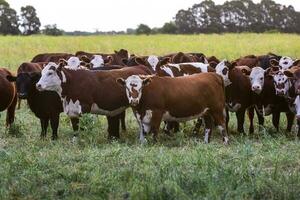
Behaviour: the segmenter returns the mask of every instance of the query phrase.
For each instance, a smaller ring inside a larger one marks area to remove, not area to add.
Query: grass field
[[[34,117],[24,102],[22,108],[16,112],[16,122],[11,130],[5,130],[4,125],[5,113],[1,113],[0,144],[0,199],[187,199],[300,199],[300,142],[295,137],[295,130],[287,135],[284,130],[286,126],[285,118],[282,114],[280,133],[275,132],[268,117],[265,128],[258,131],[257,125],[254,135],[241,135],[236,133],[236,118],[232,115],[230,126],[230,136],[231,142],[229,146],[224,146],[217,131],[212,135],[212,143],[206,145],[202,143],[203,136],[194,137],[190,134],[193,127],[194,122],[182,123],[180,132],[171,137],[161,134],[158,143],[154,144],[149,137],[149,143],[141,146],[137,139],[138,125],[128,109],[127,122],[128,129],[126,133],[122,133],[120,141],[110,143],[106,139],[106,131],[107,125],[104,116],[84,115],[80,123],[84,129],[80,134],[80,140],[75,145],[71,141],[72,133],[68,118],[62,113],[58,141],[51,141],[49,131],[47,140],[43,141],[39,139],[40,128],[38,119]],[[115,49],[125,48],[131,52],[140,55],[155,54],[159,55],[177,51],[192,52],[202,52],[208,55],[214,55],[220,58],[233,59],[246,54],[264,54],[270,52],[286,55],[296,58],[300,58],[300,36],[284,34],[226,34],[224,35],[210,35],[172,36],[168,35],[146,36],[52,37],[37,36],[29,37],[0,37],[0,65],[5,66],[15,71],[21,62],[28,61],[36,54],[44,52],[69,52],[73,53],[78,50],[83,50],[95,52],[110,52]]]

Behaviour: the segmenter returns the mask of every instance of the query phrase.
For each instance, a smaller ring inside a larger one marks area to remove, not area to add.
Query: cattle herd
[[[232,61],[220,60],[214,56],[208,57],[201,53],[175,53],[162,56],[143,56],[129,55],[127,50],[122,49],[111,54],[78,52],[74,55],[65,53],[50,53],[37,55],[29,62],[22,63],[18,69],[16,77],[5,68],[0,68],[0,107],[1,111],[7,110],[6,126],[10,126],[14,122],[15,110],[19,101],[26,99],[30,109],[41,122],[41,138],[45,138],[49,121],[52,129],[52,139],[58,139],[59,114],[63,112],[70,117],[75,137],[79,129],[79,119],[82,114],[89,113],[106,116],[108,124],[108,139],[119,138],[120,127],[126,131],[125,110],[130,106],[139,125],[139,138],[141,142],[145,142],[145,134],[153,133],[154,142],[156,140],[161,122],[164,121],[164,133],[169,134],[180,129],[179,122],[197,119],[193,132],[197,135],[203,123],[204,127],[204,142],[209,143],[212,129],[216,126],[222,135],[224,144],[228,143],[229,139],[227,134],[229,117],[229,112],[236,112],[238,132],[244,132],[245,114],[247,110],[250,123],[249,134],[254,132],[253,118],[256,112],[260,126],[264,124],[264,116],[272,115],[272,122],[275,128],[279,130],[280,113],[285,111],[287,119],[287,131],[291,131],[295,116],[300,127],[300,62],[289,57],[276,55],[271,53],[264,55],[249,55]],[[300,128],[298,128],[298,136],[300,136]]]

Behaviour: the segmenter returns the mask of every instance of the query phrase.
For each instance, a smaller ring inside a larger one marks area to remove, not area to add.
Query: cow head
[[[293,71],[292,70],[288,70],[284,71],[285,77],[286,75],[293,84],[295,89],[295,94],[300,95],[300,69],[297,69]]]
[[[231,82],[229,78],[229,70],[233,68],[235,66],[233,65],[227,61],[225,60],[224,60],[222,61],[216,65],[215,69],[217,74],[221,75],[224,81],[225,87],[230,85],[231,83]]]
[[[151,77],[142,78],[142,77],[137,75],[133,75],[131,76],[130,76],[125,80],[121,78],[118,78],[117,81],[119,84],[126,87],[126,94],[129,101],[129,104],[132,106],[137,106],[139,103],[142,96],[142,90],[144,86],[148,85],[151,81]]]
[[[251,84],[251,87],[252,91],[258,94],[260,94],[261,93],[263,89],[264,83],[265,70],[260,67],[254,67],[251,72],[249,76]]]
[[[292,58],[284,56],[284,57],[281,58],[278,63],[279,66],[282,70],[286,70],[293,66],[294,62]],[[270,61],[272,62],[272,60]],[[272,63],[270,64],[272,65]]]
[[[169,57],[164,58],[160,60],[157,56],[153,55],[152,55],[148,56],[148,57],[144,59],[140,57],[136,57],[135,60],[136,63],[142,65],[146,66],[152,70],[154,72],[156,72],[157,68],[166,64],[169,63],[170,59]]]
[[[274,87],[275,86],[276,95],[280,96],[284,96],[288,95],[288,92],[291,86],[289,78],[284,74],[283,70],[274,71],[269,74],[273,76]]]
[[[42,75],[40,79],[36,85],[36,88],[40,91],[54,91],[58,93],[59,94],[61,94],[62,89],[61,85],[66,82],[66,77],[63,71],[62,70],[63,67],[61,63],[57,64],[52,62],[49,62],[44,68],[42,71]]]
[[[95,55],[91,58],[90,65],[91,63],[91,68],[103,67],[104,65],[104,60],[102,56],[100,55]]]
[[[21,99],[25,99],[27,98],[29,93],[35,88],[35,85],[41,76],[42,75],[38,72],[34,72],[32,73],[19,73],[17,76],[17,77],[9,75],[7,76],[7,80],[9,80],[11,82],[16,82],[17,92],[18,97]]]

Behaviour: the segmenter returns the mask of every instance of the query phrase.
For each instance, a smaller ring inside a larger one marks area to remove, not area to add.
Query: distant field
[[[295,137],[295,130],[290,134],[285,133],[286,124],[284,115],[282,115],[280,133],[275,132],[268,117],[266,121],[266,127],[258,131],[258,125],[255,126],[255,135],[241,135],[236,133],[236,120],[234,115],[231,116],[230,129],[230,136],[231,142],[229,146],[223,146],[218,132],[214,131],[211,144],[204,145],[202,134],[197,137],[190,135],[194,122],[189,122],[181,125],[181,131],[172,137],[168,137],[161,133],[158,143],[154,144],[149,137],[149,143],[145,145],[140,145],[137,139],[137,124],[129,108],[127,112],[127,123],[128,129],[126,133],[122,133],[120,141],[109,143],[106,139],[107,124],[104,116],[85,115],[81,121],[81,127],[85,128],[80,134],[80,141],[76,144],[71,144],[72,131],[67,117],[62,114],[58,141],[52,142],[50,138],[51,133],[49,128],[47,141],[39,140],[40,128],[38,119],[33,116],[24,102],[21,109],[16,112],[17,121],[10,131],[4,129],[5,113],[1,113],[0,142],[0,199],[188,199],[300,199],[300,142]],[[131,52],[140,55],[154,54],[159,55],[180,51],[187,52],[202,52],[207,55],[214,55],[220,58],[234,59],[243,55],[254,54],[263,54],[271,52],[296,58],[300,58],[300,36],[285,34],[227,34],[223,35],[195,35],[185,36],[181,35],[131,36],[60,37],[33,36],[29,37],[0,37],[0,65],[16,70],[21,62],[28,61],[36,54],[46,52],[67,52],[74,53],[78,50],[82,50],[94,52],[111,52],[115,49],[125,48]],[[249,127],[246,122],[246,132]]]

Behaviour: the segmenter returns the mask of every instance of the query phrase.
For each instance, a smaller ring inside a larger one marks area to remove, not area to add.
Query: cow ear
[[[217,62],[213,61],[212,61],[208,63],[210,67],[214,68],[215,69],[218,64]]]
[[[278,71],[279,73],[280,68],[277,66],[273,66],[271,67],[266,70],[269,74],[273,75],[277,73]]]
[[[80,57],[80,60],[86,63],[90,63],[91,60],[85,55],[84,55]]]
[[[119,85],[124,86],[125,86],[126,83],[124,79],[122,78],[117,78],[116,81]]]
[[[251,73],[251,69],[250,71],[244,68],[242,69],[241,70],[241,71],[244,75],[249,76]]]
[[[174,57],[173,56],[172,63],[180,63],[182,59],[182,58],[184,55],[184,53],[182,52],[177,53]]]
[[[166,64],[170,63],[171,59],[170,57],[167,57],[163,58],[160,62],[160,66],[166,65]]]
[[[86,67],[88,63],[87,63],[83,61],[81,61],[80,64],[80,66],[82,66]]]
[[[59,59],[59,63],[63,65],[63,66],[67,66],[67,61],[64,59]]]
[[[17,77],[11,75],[7,75],[6,78],[9,82],[15,82],[17,78]]]
[[[279,63],[277,60],[273,59],[270,60],[270,65],[276,67],[278,67]]]
[[[129,61],[128,59],[124,58],[120,61],[125,65],[127,65]]]
[[[295,60],[293,64],[293,66],[298,66],[299,65],[300,67],[300,60],[298,59],[299,60]]]
[[[105,60],[104,58],[104,63],[110,65],[112,63],[113,59],[113,57],[111,56],[107,56]]]
[[[143,86],[145,86],[149,84],[152,80],[151,77],[148,77],[144,79],[143,82]]]
[[[59,62],[58,66],[56,70],[59,71],[61,71],[64,66],[65,66],[63,62]]]
[[[146,63],[142,58],[138,57],[137,57],[136,56],[135,61],[137,64],[146,66]]]
[[[227,62],[226,65],[227,67],[228,65],[229,70],[230,70],[237,66],[237,61],[234,61],[230,63],[229,62],[225,61]],[[228,64],[227,65],[227,63],[228,63]]]
[[[294,75],[291,71],[287,70],[285,72],[284,70],[284,75],[288,77],[289,78],[294,78]]]

